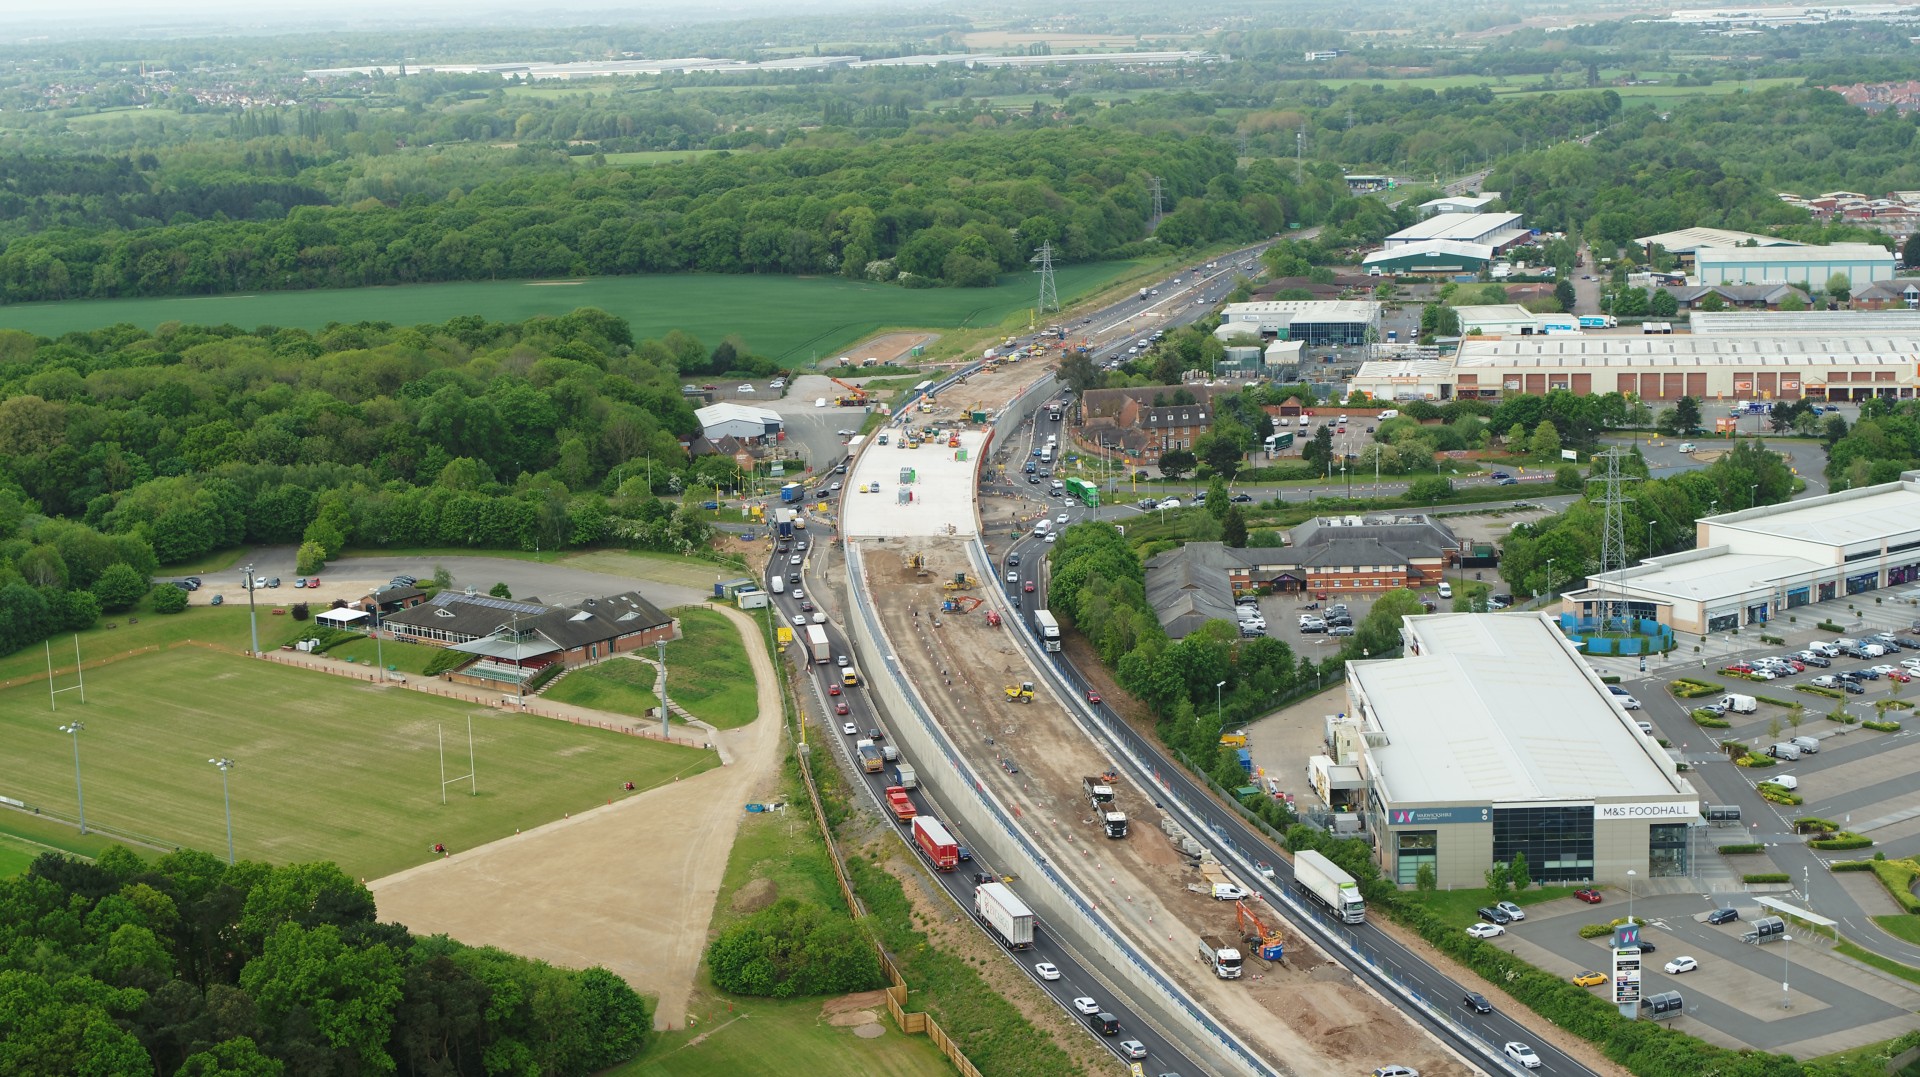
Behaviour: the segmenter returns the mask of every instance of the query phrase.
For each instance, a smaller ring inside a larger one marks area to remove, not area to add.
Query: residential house
[[[1798,295],[1804,304],[1807,300],[1806,294],[1790,284],[1773,284],[1742,285],[1728,284],[1667,286],[1662,289],[1673,295],[1679,310],[1687,311],[1699,309],[1709,294],[1718,295],[1724,309],[1754,309],[1779,310],[1783,301],[1790,295]]]
[[[1897,278],[1890,280],[1878,281],[1856,287],[1851,294],[1851,306],[1855,310],[1920,309],[1920,278]]]

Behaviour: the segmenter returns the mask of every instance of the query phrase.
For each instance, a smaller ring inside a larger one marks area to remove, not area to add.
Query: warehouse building
[[[1696,252],[1703,247],[1733,248],[1751,245],[1755,247],[1796,247],[1805,245],[1794,241],[1740,231],[1702,227],[1695,227],[1642,237],[1635,240],[1647,260],[1651,261],[1653,248],[1657,246],[1678,257],[1682,263],[1692,263]]]
[[[1827,337],[1843,337],[1891,334],[1907,337],[1920,337],[1920,311],[1900,310],[1758,311],[1691,312],[1688,316],[1689,330],[1696,335],[1743,336],[1751,337],[1776,334],[1812,334]]]
[[[1891,251],[1876,244],[1846,243],[1820,246],[1777,247],[1700,247],[1695,252],[1694,282],[1704,285],[1782,283],[1793,284],[1812,291],[1824,289],[1835,274],[1846,276],[1851,286],[1893,279],[1898,261]]]
[[[1696,522],[1696,549],[1649,559],[1626,569],[1588,578],[1583,588],[1562,595],[1568,610],[1593,617],[1605,606],[1623,604],[1627,615],[1659,620],[1682,632],[1710,633],[1761,624],[1813,603],[1896,588],[1909,588],[1920,581],[1920,472],[1908,472],[1895,482],[1703,518]]]
[[[696,409],[695,415],[702,428],[702,436],[713,442],[730,437],[746,442],[779,439],[783,429],[781,415],[769,409],[734,403],[719,403]]]
[[[1782,334],[1769,336],[1737,335],[1607,336],[1560,334],[1492,339],[1464,339],[1451,358],[1364,363],[1347,388],[1381,400],[1497,399],[1508,394],[1542,395],[1559,389],[1579,393],[1630,392],[1649,402],[1671,401],[1687,395],[1706,400],[1807,398],[1818,401],[1854,401],[1877,397],[1912,400],[1920,383],[1920,333],[1843,336]]]
[[[1486,867],[1523,853],[1533,880],[1558,884],[1595,880],[1624,885],[1629,870],[1642,879],[1686,876],[1691,871],[1691,831],[1702,820],[1700,797],[1652,735],[1644,735],[1550,618],[1543,614],[1413,615],[1402,620],[1406,657],[1349,663],[1347,715],[1331,723],[1332,766],[1356,768],[1362,789],[1326,790],[1335,799],[1363,802],[1385,877],[1410,888],[1429,865],[1440,888],[1483,886]]]
[[[1385,238],[1383,245],[1387,250],[1435,241],[1448,241],[1491,246],[1496,254],[1532,240],[1532,232],[1521,225],[1521,213],[1438,213]]]
[[[1471,335],[1505,336],[1514,335],[1522,336],[1545,335],[1551,333],[1579,333],[1578,316],[1570,314],[1548,314],[1536,313],[1517,303],[1460,306],[1456,308],[1462,334]]]
[[[1501,196],[1498,192],[1485,192],[1475,195],[1445,196],[1422,203],[1419,208],[1423,217],[1447,213],[1467,215],[1480,214],[1490,205],[1500,200]]]
[[[1479,275],[1496,258],[1496,249],[1492,245],[1448,240],[1433,240],[1372,252],[1363,258],[1363,267],[1370,276],[1430,275]]]
[[[1380,303],[1373,301],[1287,300],[1228,304],[1224,309],[1222,323],[1214,333],[1221,341],[1251,335],[1303,342],[1310,345],[1352,345],[1365,343],[1377,336],[1380,322]]]

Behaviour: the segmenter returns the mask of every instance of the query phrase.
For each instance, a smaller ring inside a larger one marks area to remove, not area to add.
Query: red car
[[[1087,699],[1089,703],[1098,704],[1102,702],[1102,698],[1098,692],[1091,690],[1087,690]]]
[[[1884,675],[1891,680],[1897,681],[1901,683],[1909,683],[1912,679],[1909,674],[1898,671],[1890,671]]]
[[[848,704],[843,700],[836,703],[835,708],[835,714],[842,716],[850,715],[850,710]]]
[[[1024,591],[1027,593],[1034,593],[1036,589],[1035,583],[1029,580],[1024,583]]]
[[[828,686],[828,695],[836,697],[842,694],[841,685],[835,683]]]
[[[309,588],[318,588],[320,585],[320,579],[317,577],[313,577],[308,580],[306,586]]]
[[[1589,904],[1598,904],[1602,902],[1602,894],[1596,890],[1590,889],[1582,889],[1575,892],[1574,896],[1578,899]]]
[[[1720,669],[1722,673],[1736,673],[1747,674],[1753,672],[1753,667],[1744,663],[1736,663]]]

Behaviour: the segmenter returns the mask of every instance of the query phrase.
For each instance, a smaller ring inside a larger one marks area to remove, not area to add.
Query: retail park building
[[[1622,570],[1588,577],[1583,588],[1561,595],[1566,608],[1594,617],[1606,606],[1624,604],[1629,615],[1655,619],[1683,632],[1716,633],[1763,623],[1813,603],[1851,596],[1873,596],[1890,589],[1908,590],[1920,584],[1920,470],[1894,482],[1704,518],[1696,522],[1696,549],[1652,558]]]
[[[1440,888],[1483,886],[1486,867],[1524,853],[1531,878],[1541,882],[1626,881],[1629,871],[1644,879],[1687,875],[1691,864],[1693,827],[1702,821],[1700,798],[1663,747],[1640,729],[1547,614],[1419,615],[1404,618],[1405,657],[1349,663],[1348,712],[1330,723],[1333,756],[1316,758],[1316,785],[1329,800],[1370,812],[1379,863],[1387,877],[1410,887],[1429,864]]]

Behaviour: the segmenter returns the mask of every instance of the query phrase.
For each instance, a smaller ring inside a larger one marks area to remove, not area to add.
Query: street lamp
[[[1553,572],[1554,558],[1548,558],[1546,564],[1547,573],[1546,584],[1546,596],[1550,601],[1553,589]]]
[[[207,761],[221,772],[225,807],[229,861],[230,866],[235,863],[231,809],[230,791],[228,781],[228,773],[235,764],[233,760],[223,757],[215,757]]]
[[[1759,483],[1751,483],[1750,507],[1757,507],[1757,494]]]
[[[1649,557],[1653,556],[1655,549],[1653,535],[1655,523],[1652,519],[1647,522],[1648,532],[1648,544],[1647,549]]]
[[[1634,890],[1634,880],[1637,874],[1634,869],[1629,869],[1626,873],[1628,882],[1629,896],[1629,914],[1628,921],[1630,925],[1635,922],[1632,911]]]
[[[58,726],[59,730],[72,735],[76,778],[76,796],[78,808],[80,834],[85,835],[87,830],[84,813],[84,799],[81,779],[80,758],[78,747],[78,733],[84,730],[84,724],[78,720]]]
[[[1216,684],[1216,717],[1217,725],[1223,725],[1223,716],[1222,693],[1226,681],[1222,680]]]
[[[252,643],[252,654],[257,657],[260,653],[258,642],[257,621],[257,616],[255,604],[255,566],[250,562],[244,570],[246,574],[245,586],[248,592],[251,639]]]

